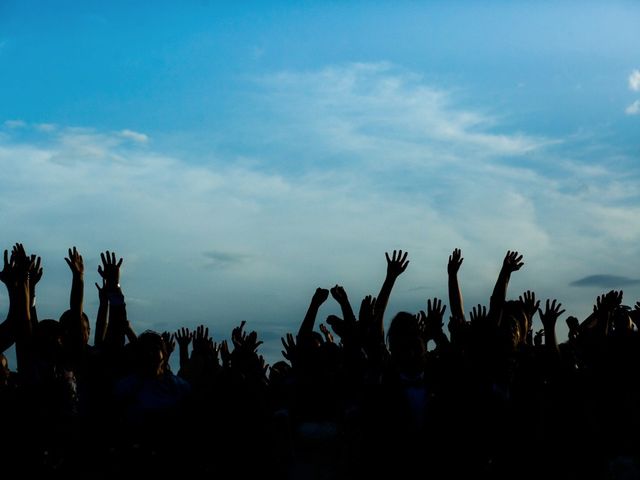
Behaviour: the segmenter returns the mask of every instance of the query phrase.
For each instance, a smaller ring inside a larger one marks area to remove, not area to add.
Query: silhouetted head
[[[400,371],[407,374],[414,375],[422,372],[424,368],[425,357],[426,353],[426,346],[422,337],[417,318],[413,314],[406,312],[400,312],[392,320],[387,333],[387,341],[390,353],[394,363]]]
[[[524,342],[521,332],[521,325],[518,319],[512,315],[503,315],[500,327],[500,337],[502,346],[508,354],[509,353],[516,351],[520,345]]]
[[[162,376],[165,372],[167,352],[165,343],[160,334],[149,330],[142,333],[137,339],[135,343],[135,355],[137,370],[141,376],[156,378]]]
[[[613,324],[615,333],[619,335],[625,335],[631,333],[633,329],[633,324],[631,318],[629,314],[629,307],[620,306],[614,310],[612,317]]]
[[[34,341],[36,350],[41,358],[53,361],[59,360],[62,352],[63,332],[60,324],[58,321],[51,319],[46,319],[38,322],[34,331]]]
[[[282,385],[291,374],[291,366],[287,362],[283,361],[279,361],[270,366],[269,380],[271,385]]]
[[[66,341],[71,337],[74,327],[75,329],[74,320],[74,316],[71,310],[66,310],[61,316],[59,321],[62,328],[63,336]],[[82,315],[82,339],[83,345],[87,345],[89,341],[90,333],[90,324],[88,316],[83,312]]]
[[[517,334],[518,338],[516,345],[517,346],[525,343],[527,335],[531,327],[531,320],[527,314],[522,302],[518,301],[508,301],[504,303],[503,314],[503,320],[509,317],[516,323],[518,330]],[[509,324],[507,328],[512,328]],[[510,319],[507,323],[511,323]]]
[[[566,318],[566,323],[569,330],[568,335],[569,340],[572,341],[576,339],[578,337],[579,333],[579,319],[574,316],[570,316]]]

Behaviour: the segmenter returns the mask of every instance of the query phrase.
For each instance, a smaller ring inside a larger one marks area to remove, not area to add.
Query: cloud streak
[[[149,139],[147,135],[142,133],[127,129],[125,129],[120,132],[120,136],[124,138],[129,139],[135,142],[142,143],[146,143]]]
[[[580,287],[616,288],[632,285],[640,284],[640,279],[636,279],[608,274],[599,274],[595,275],[590,275],[574,281],[570,283],[571,286]]]

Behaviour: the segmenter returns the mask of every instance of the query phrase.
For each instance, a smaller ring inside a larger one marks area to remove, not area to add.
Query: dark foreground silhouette
[[[555,298],[542,302],[529,290],[515,300],[506,300],[509,277],[523,266],[522,255],[509,251],[505,256],[488,306],[474,305],[467,321],[457,275],[463,260],[459,249],[452,252],[447,265],[449,299],[448,336],[443,329],[447,307],[437,298],[427,300],[426,311],[396,313],[385,329],[385,310],[394,285],[409,264],[406,251],[386,253],[387,273],[377,297],[365,296],[356,315],[343,287],[317,288],[297,333],[282,338],[284,360],[269,366],[259,353],[258,333],[244,331],[245,321],[231,332],[231,344],[214,342],[207,326],[162,333],[148,331],[137,335],[127,316],[125,296],[119,283],[122,260],[110,251],[101,254],[99,300],[91,346],[89,317],[83,312],[84,259],[73,247],[65,258],[72,275],[69,309],[58,319],[38,319],[34,294],[43,272],[40,259],[18,244],[5,253],[0,279],[8,287],[9,315],[0,325],[0,352],[15,344],[17,369],[10,372],[5,356],[0,354],[0,465],[3,473],[19,476],[110,478],[116,475],[192,478],[233,474],[233,478],[345,479],[350,478],[497,478],[628,479],[640,477],[640,346],[639,342],[640,302],[633,309],[622,304],[622,291],[612,291],[597,297],[592,314],[583,321],[568,316],[569,339],[558,345],[554,326],[564,311]],[[342,316],[331,316],[314,331],[318,310],[330,296],[340,305]],[[169,367],[169,359],[177,344],[180,368],[176,376]],[[533,333],[531,325],[538,314],[544,328]]]

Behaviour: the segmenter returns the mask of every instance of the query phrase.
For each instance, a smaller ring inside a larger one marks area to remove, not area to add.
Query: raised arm
[[[32,341],[33,325],[30,316],[30,296],[28,275],[32,265],[31,259],[27,256],[22,244],[15,244],[10,260],[6,259],[9,253],[5,250],[5,269],[2,274],[6,279],[11,291],[10,307],[11,315],[10,321],[12,325],[15,338],[17,366],[18,371],[23,371],[27,368],[33,357],[33,348]]]
[[[559,353],[555,329],[556,323],[559,316],[565,312],[565,310],[560,310],[562,304],[557,302],[556,298],[551,302],[547,298],[544,312],[538,307],[540,318],[544,328],[545,344],[549,350],[555,353]]]
[[[95,285],[98,291],[99,303],[98,311],[96,317],[96,322],[94,338],[94,345],[98,347],[102,346],[105,339],[107,328],[107,319],[109,307],[108,298],[108,293],[106,288],[104,279],[103,279],[101,288],[97,282]]]
[[[306,314],[300,326],[298,333],[298,338],[308,337],[312,333],[319,308],[327,299],[329,295],[329,289],[317,288],[312,298]]]
[[[72,273],[72,284],[71,288],[69,310],[71,314],[69,328],[68,332],[75,348],[81,349],[85,346],[85,342],[88,338],[89,334],[88,330],[89,326],[83,319],[84,276],[84,266],[82,257],[74,246],[73,248],[68,250],[68,255],[65,259]]]
[[[84,270],[83,259],[74,245],[74,247],[68,250],[68,255],[65,259],[72,273],[72,283],[70,295],[70,304],[69,308],[72,313],[79,318],[82,318],[83,308],[84,282]]]
[[[521,268],[525,264],[521,261],[523,257],[516,251],[507,251],[506,255],[492,294],[490,301],[490,305],[488,317],[493,324],[500,325],[503,307],[506,300],[507,289],[511,274]]]
[[[15,342],[15,332],[13,319],[15,306],[15,283],[12,276],[12,268],[9,260],[8,251],[4,250],[4,266],[2,271],[0,271],[0,281],[6,285],[9,300],[9,304],[7,318],[0,325],[0,353],[4,352],[7,349]]]
[[[136,337],[127,318],[125,298],[120,285],[120,268],[123,262],[121,257],[117,262],[115,252],[107,251],[101,254],[102,265],[98,267],[98,272],[104,281],[104,288],[106,289],[109,303],[108,320],[105,337],[105,343],[112,347],[116,348],[124,346],[126,337],[132,342]]]
[[[384,337],[384,315],[390,295],[396,280],[406,269],[409,263],[407,259],[408,252],[399,251],[394,250],[391,257],[385,252],[387,264],[387,271],[385,279],[376,300],[373,320],[375,329],[379,332],[378,335]]]
[[[179,352],[179,359],[180,371],[185,372],[187,371],[189,362],[189,345],[192,341],[194,334],[187,328],[183,327],[175,332],[175,337],[178,344]]]
[[[31,261],[31,265],[28,276],[29,280],[29,286],[30,296],[29,300],[31,321],[34,329],[38,321],[36,303],[36,286],[41,279],[43,274],[43,269],[41,265],[41,257],[33,254],[30,257]]]
[[[465,323],[465,317],[462,293],[459,284],[457,275],[463,260],[460,249],[456,248],[449,257],[447,266],[448,280],[448,289],[449,301],[451,312],[451,319],[449,323],[449,330],[454,336],[454,332],[458,332],[461,325]]]

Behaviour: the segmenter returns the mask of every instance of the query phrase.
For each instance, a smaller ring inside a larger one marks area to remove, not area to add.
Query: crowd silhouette
[[[458,274],[463,262],[461,250],[454,249],[447,262],[449,313],[441,298],[427,299],[425,311],[384,314],[395,283],[409,265],[407,251],[386,253],[387,272],[378,295],[362,298],[357,316],[344,287],[317,288],[297,332],[282,337],[283,359],[269,366],[259,352],[259,333],[245,330],[245,321],[233,329],[230,341],[215,342],[206,325],[169,332],[136,332],[135,322],[129,321],[120,276],[123,260],[108,250],[101,255],[98,311],[93,324],[84,311],[84,262],[74,246],[66,258],[72,277],[68,309],[57,319],[38,319],[34,293],[43,274],[41,259],[18,244],[5,254],[0,278],[7,288],[9,307],[6,320],[0,324],[0,352],[15,345],[16,366],[0,353],[0,463],[3,472],[66,477],[78,474],[104,478],[119,474],[153,476],[212,476],[231,471],[235,478],[329,479],[372,478],[497,478],[627,479],[640,477],[640,335],[640,301],[632,307],[623,304],[623,292],[611,291],[596,297],[592,315],[582,321],[568,315],[568,341],[557,343],[556,321],[565,313],[557,299],[538,299],[532,290],[508,300],[509,279],[523,266],[523,256],[512,250],[505,254],[488,306],[476,305],[466,316]],[[331,315],[316,328],[319,308],[331,297],[339,304],[341,316]],[[174,374],[168,360],[178,346],[179,366]],[[537,314],[544,328],[534,333],[532,325]]]

